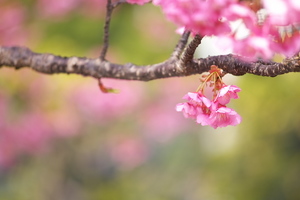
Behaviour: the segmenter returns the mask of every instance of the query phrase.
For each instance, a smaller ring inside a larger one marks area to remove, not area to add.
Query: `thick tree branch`
[[[0,67],[6,66],[17,69],[27,67],[41,73],[52,74],[60,73],[65,74],[78,74],[98,78],[110,78],[132,80],[148,81],[162,78],[187,76],[195,74],[200,74],[209,70],[211,65],[216,65],[227,73],[238,76],[248,73],[263,76],[268,76],[273,77],[281,74],[300,71],[300,58],[296,56],[292,58],[286,59],[281,63],[271,62],[272,61],[264,62],[260,61],[252,62],[245,61],[236,56],[230,54],[228,55],[213,56],[207,58],[195,59],[186,66],[181,66],[180,63],[181,63],[180,59],[173,59],[172,57],[164,62],[151,65],[141,66],[129,63],[127,64],[117,64],[102,60],[99,58],[94,59],[79,57],[63,57],[50,54],[45,54],[35,53],[24,47],[0,47]]]

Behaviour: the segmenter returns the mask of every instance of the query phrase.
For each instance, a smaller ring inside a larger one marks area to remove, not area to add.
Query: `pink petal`
[[[209,125],[216,129],[216,128],[221,127],[225,127],[229,125],[235,126],[241,122],[241,116],[237,114],[237,112],[230,108],[224,107],[220,107],[214,112],[210,115],[210,123]]]

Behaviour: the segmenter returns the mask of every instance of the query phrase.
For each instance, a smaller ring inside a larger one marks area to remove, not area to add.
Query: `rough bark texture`
[[[171,77],[179,77],[202,73],[209,70],[211,65],[216,65],[227,73],[238,76],[243,75],[247,73],[256,75],[274,77],[281,74],[300,71],[300,58],[297,56],[284,60],[282,63],[278,63],[270,61],[260,61],[250,62],[243,60],[236,56],[230,54],[228,55],[213,56],[202,59],[194,59],[188,62],[183,62],[182,59],[175,58],[174,56],[164,62],[151,65],[141,66],[130,63],[122,65],[109,62],[98,58],[94,59],[81,57],[63,57],[51,54],[42,54],[33,52],[27,48],[23,47],[0,47],[0,67],[9,67],[17,69],[27,67],[39,72],[49,74],[63,73],[68,74],[79,74],[84,76],[88,76],[96,78],[110,78],[132,80],[148,81],[156,79]]]

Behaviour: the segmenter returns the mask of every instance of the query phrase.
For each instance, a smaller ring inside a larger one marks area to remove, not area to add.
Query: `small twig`
[[[199,36],[201,35],[196,35],[193,39],[189,44],[183,53],[182,57],[181,58],[181,63],[182,65],[186,65],[187,63],[192,61],[193,60],[195,51],[199,44],[200,44],[203,37]]]
[[[105,60],[105,58],[109,45],[109,31],[111,19],[112,14],[114,9],[118,6],[123,3],[126,3],[126,0],[120,0],[114,3],[113,4],[111,0],[107,0],[106,13],[105,23],[104,28],[103,45],[102,52],[101,50],[100,58],[101,60]]]
[[[189,36],[190,36],[190,31],[185,31],[181,36],[172,54],[171,58],[175,58],[179,59],[179,58],[187,44]]]
[[[114,9],[115,8],[119,5],[123,3],[126,3],[126,0],[121,0],[117,1],[117,2],[113,4]]]
[[[111,1],[112,0],[107,0],[106,13],[105,23],[104,28],[103,45],[102,52],[101,50],[100,58],[101,60],[105,60],[105,58],[109,45],[109,29],[110,25],[111,17],[114,7]]]

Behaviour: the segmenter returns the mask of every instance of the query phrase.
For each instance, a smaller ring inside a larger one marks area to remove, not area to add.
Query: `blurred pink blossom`
[[[61,17],[67,14],[78,6],[79,2],[79,0],[54,0],[48,1],[50,0],[38,0],[37,7],[41,15],[48,17]]]
[[[175,114],[171,106],[172,104],[167,104],[163,105],[163,103],[159,105],[154,103],[154,105],[148,107],[141,115],[140,120],[141,126],[141,130],[140,132],[153,140],[160,142],[166,142],[178,135],[186,126],[186,123],[183,121],[181,116]]]
[[[14,141],[11,137],[12,132],[11,132],[5,127],[1,126],[3,127],[0,127],[1,134],[0,135],[0,168],[8,168],[12,166],[13,165],[18,154],[18,150],[15,148],[13,144],[15,144],[11,142]]]
[[[1,6],[0,9],[0,43],[3,45],[24,45],[26,41],[26,32],[24,28],[25,14],[25,12],[21,5],[14,3],[5,6]]]
[[[279,38],[277,43],[273,43],[273,48],[274,48],[276,52],[283,54],[289,57],[294,56],[295,54],[299,52],[300,42],[300,33],[297,31],[290,35],[286,34],[283,38]]]
[[[189,122],[185,120],[182,120],[182,116],[178,114],[174,113],[173,106],[177,103],[177,99],[186,89],[186,87],[190,87],[193,85],[191,80],[187,78],[182,80],[175,78],[172,78],[161,81],[156,82],[160,86],[155,86],[157,94],[155,95],[148,96],[148,100],[150,97],[155,98],[147,104],[144,104],[142,111],[139,118],[140,125],[141,127],[139,131],[147,137],[158,142],[168,142],[186,129],[189,124]]]
[[[214,0],[203,1],[195,0],[172,0],[174,1],[166,0],[157,0],[152,2],[162,7],[163,10],[168,19],[172,21],[180,27],[184,27],[188,30],[192,31],[196,34],[207,35],[217,35],[231,32],[228,21],[224,18],[225,14],[229,12],[228,8],[232,4],[236,2],[235,0],[224,0],[226,1]]]
[[[29,155],[42,153],[48,150],[54,138],[65,136],[72,135],[79,133],[80,127],[81,125],[78,120],[78,117],[73,113],[68,112],[68,110],[60,110],[60,113],[48,112],[40,108],[44,98],[38,98],[43,95],[40,91],[33,93],[29,88],[28,91],[24,91],[23,100],[28,102],[26,109],[18,112],[13,111],[14,103],[8,99],[9,97],[3,92],[0,93],[0,167],[10,167],[17,161],[19,156],[25,155]],[[30,95],[36,96],[34,98]],[[27,97],[28,93],[30,97]]]
[[[149,2],[151,0],[127,0],[127,2],[131,4],[135,4],[142,5]]]
[[[140,139],[132,137],[128,137],[130,138],[118,138],[114,141],[112,141],[109,150],[110,148],[110,153],[112,160],[119,164],[119,165],[125,169],[131,169],[138,166],[142,164],[147,160],[148,156],[148,149],[146,144]]]
[[[84,13],[84,15],[88,15],[88,16],[100,18],[98,17],[104,17],[103,13],[105,12],[106,6],[107,1],[101,0],[81,0],[81,5],[80,7]]]
[[[294,55],[298,50],[300,40],[296,29],[295,35],[281,41],[278,36],[278,26],[297,25],[300,21],[300,1],[296,0],[289,0],[285,1],[281,0],[263,0],[264,7],[267,12],[267,17],[264,17],[264,20],[259,20],[256,11],[258,10],[253,10],[245,4],[235,0],[180,0],[154,0],[153,4],[160,6],[168,19],[169,19],[177,25],[191,31],[195,34],[206,35],[212,35],[221,36],[220,45],[229,47],[233,52],[244,56],[248,59],[255,59],[259,57],[269,59],[273,56],[275,52],[283,54],[287,56]],[[234,37],[237,30],[232,30],[228,23],[241,20],[248,30],[250,34],[242,39]]]
[[[32,113],[29,112],[23,115],[19,115],[17,120],[12,121],[4,119],[0,126],[0,165],[9,167],[14,163],[18,156],[26,154],[36,154],[44,151],[48,149],[50,140],[54,137],[52,130],[47,121],[41,113],[32,112]]]
[[[38,153],[48,148],[48,144],[49,140],[53,137],[51,128],[47,122],[47,121],[42,113],[34,113],[36,112],[31,113],[29,112],[21,118],[20,118],[18,122],[14,122],[17,124],[15,126],[11,126],[12,133],[14,141],[12,141],[15,147],[16,148],[21,152],[34,153]]]
[[[107,80],[103,80],[103,84],[107,87],[114,88],[120,90],[120,93],[102,93],[96,83],[92,82],[91,84],[85,84],[78,86],[70,97],[70,102],[74,104],[78,111],[90,121],[95,121],[98,123],[106,123],[115,118],[125,116],[129,113],[133,112],[134,108],[138,108],[140,100],[142,102],[142,93],[141,88],[134,84],[127,81]]]
[[[79,134],[82,126],[82,123],[79,116],[71,109],[73,108],[69,108],[65,109],[63,108],[56,112],[52,112],[47,116],[49,119],[49,123],[53,131],[53,136],[62,137],[68,137],[73,136]]]
[[[291,24],[300,22],[300,4],[299,0],[263,0],[264,7],[266,10],[269,16],[269,18],[272,24],[275,25],[285,26]]]

